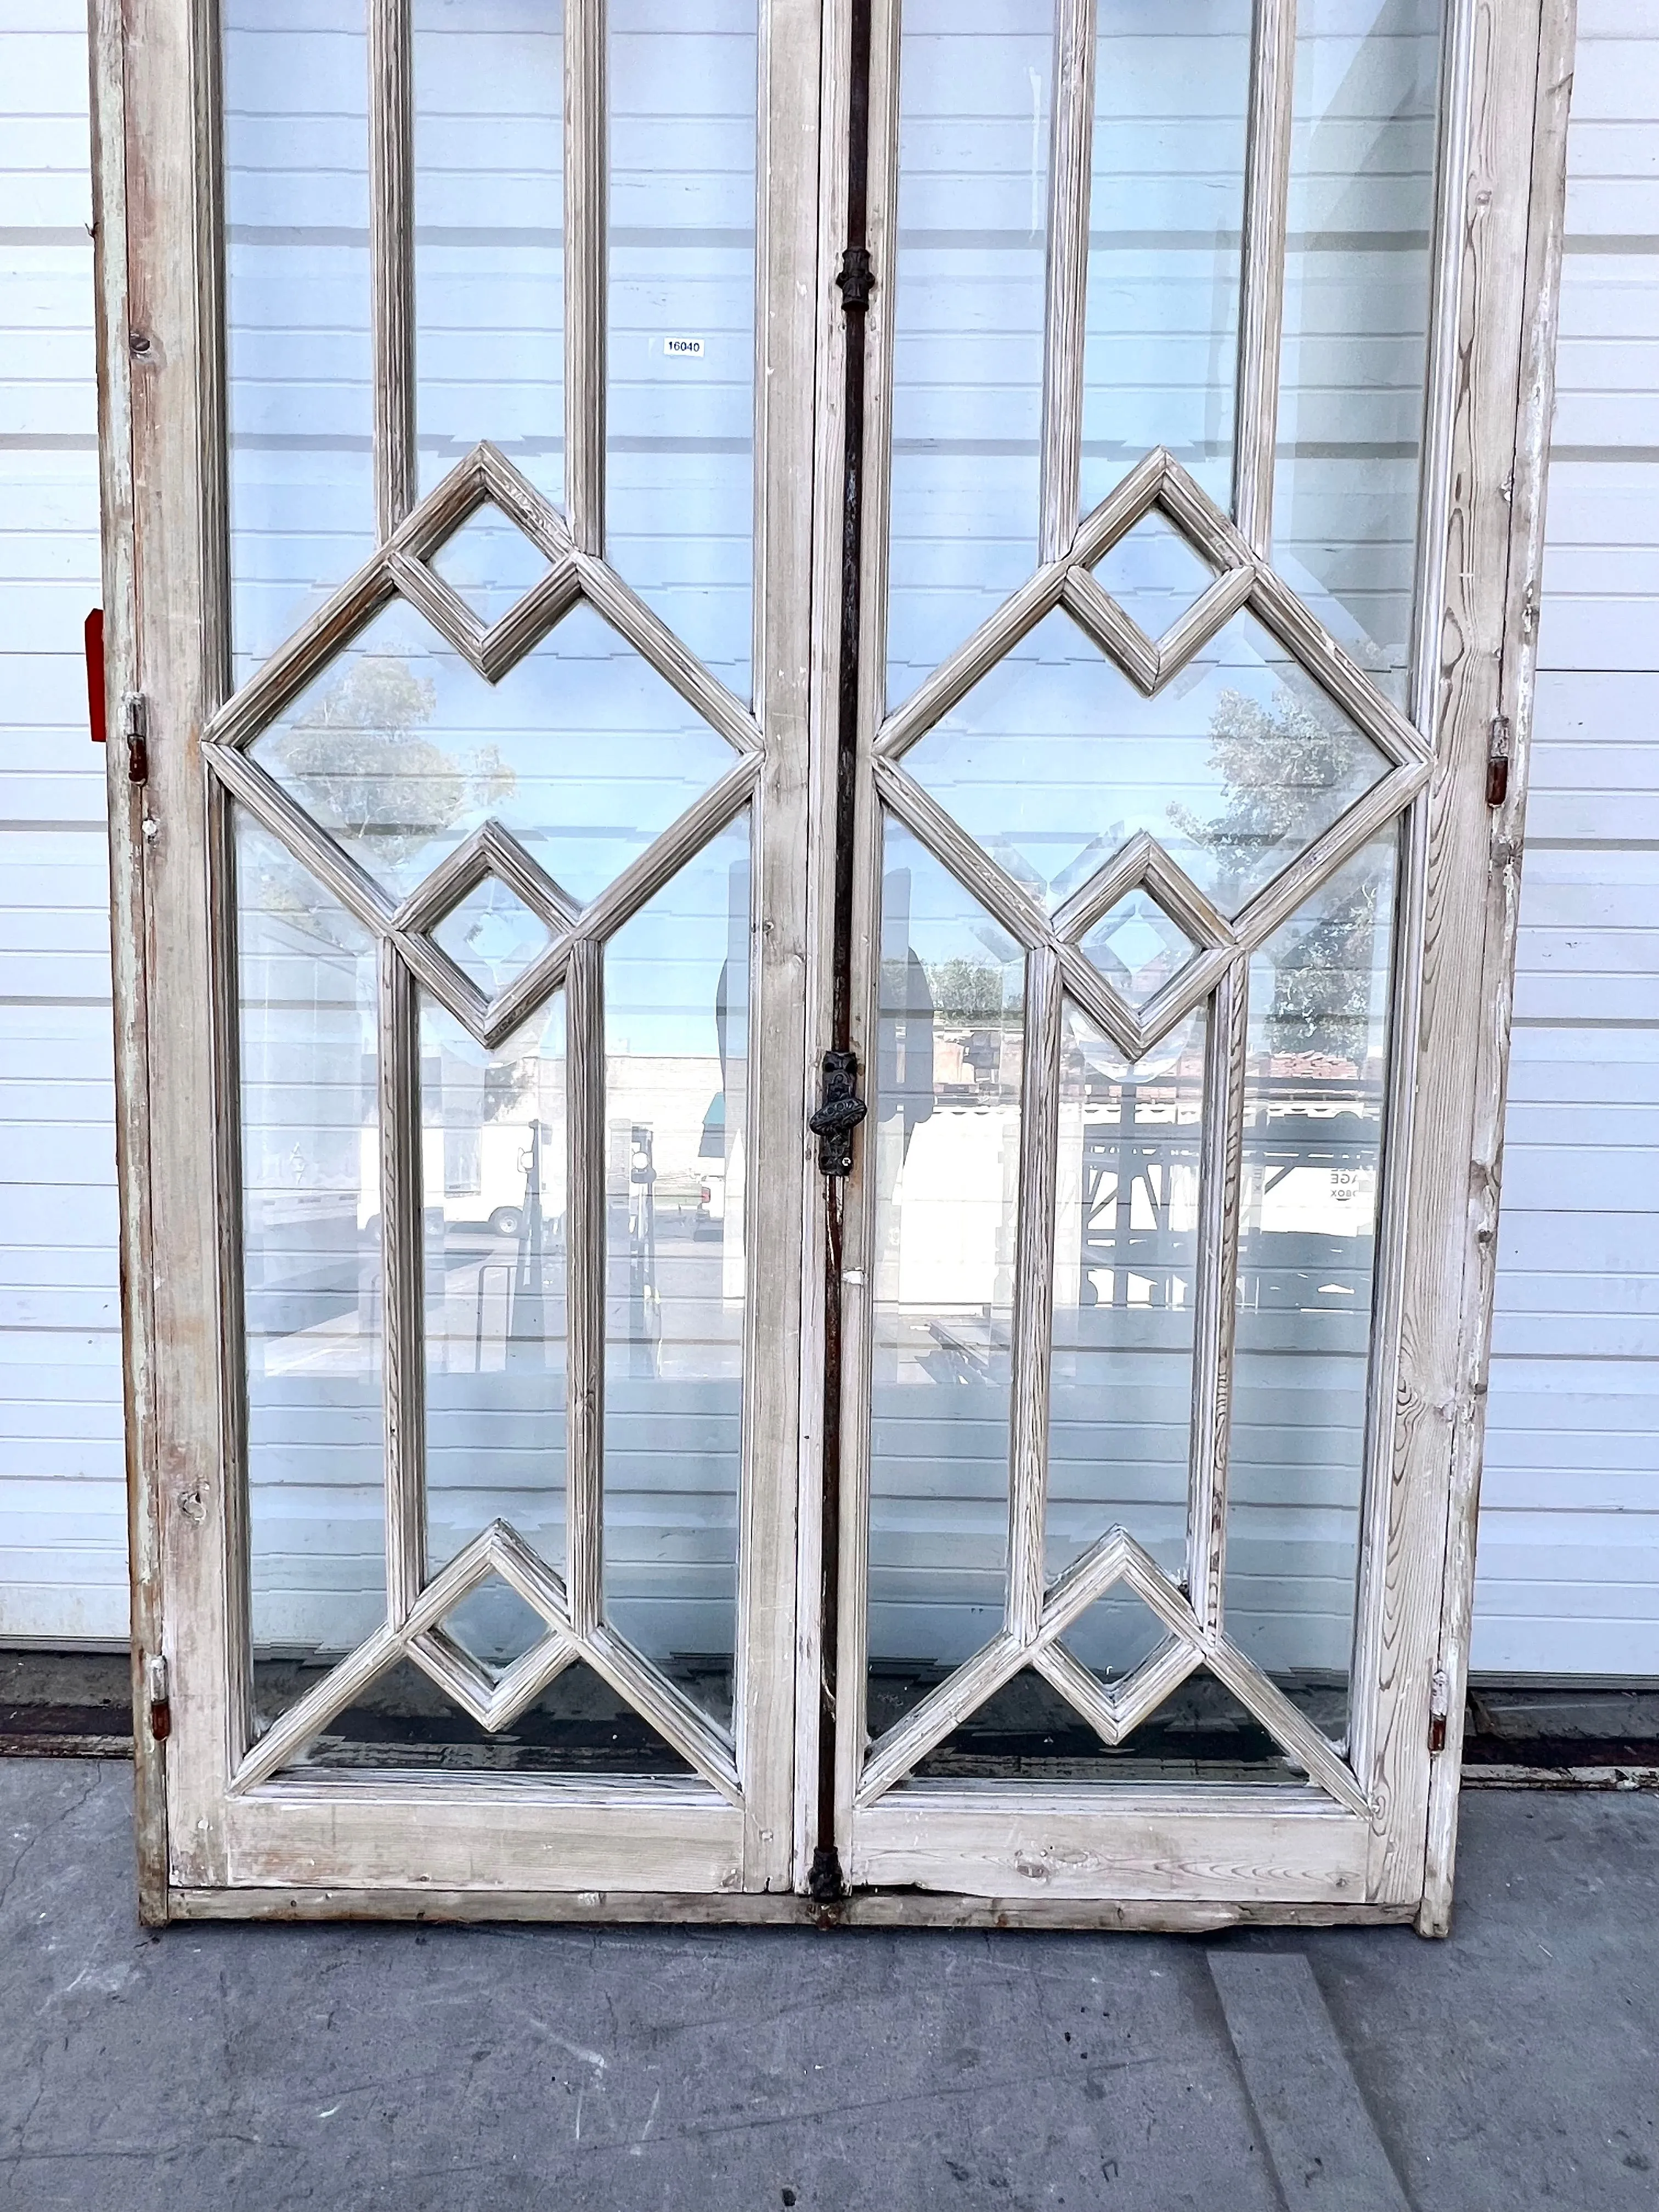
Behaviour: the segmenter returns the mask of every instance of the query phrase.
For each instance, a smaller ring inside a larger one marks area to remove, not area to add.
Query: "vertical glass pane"
[[[894,327],[888,700],[896,705],[1036,567],[1054,0],[908,0],[903,11],[900,77],[898,234],[891,302]]]
[[[607,1614],[619,1630],[722,1723],[730,1723],[735,1630],[745,1278],[746,1108],[749,1042],[750,845],[746,817],[716,838],[611,940],[605,959],[607,1283],[605,1425],[605,1589]]]
[[[1321,1718],[1340,1733],[1349,1668],[1358,1551],[1379,1169],[1382,1149],[1397,838],[1392,830],[1363,849],[1272,938],[1251,963],[1225,1622],[1230,1638],[1268,1672],[1330,1691]]]
[[[741,697],[750,693],[754,479],[756,236],[758,46],[756,0],[612,0],[609,10],[610,191],[606,544],[608,558],[680,637]]]
[[[873,1324],[869,1589],[870,1720],[879,1732],[1000,1627],[1006,1602],[1012,1320],[1023,1052],[1024,962],[1019,948],[908,831],[890,819],[885,825],[878,1036],[866,1144],[872,1145],[877,1190],[871,1278]]]
[[[222,11],[224,208],[232,641],[238,681],[270,654],[372,550],[375,541],[368,187],[368,60],[362,9],[342,9],[319,0],[225,0]]]
[[[1277,568],[1394,698],[1404,698],[1410,637],[1429,319],[1441,0],[1301,0],[1297,15],[1273,554]]]
[[[357,1645],[385,1618],[376,949],[361,927],[261,827],[240,812],[236,823],[240,1054],[252,1633],[255,1655],[341,1654]]]
[[[1199,1009],[1133,1064],[1071,1004],[1063,1017],[1046,1564],[1050,1582],[1111,1528],[1122,1526],[1177,1580],[1184,1570],[1206,1022]],[[1118,1592],[1093,1605],[1066,1640],[1085,1662],[1101,1674],[1125,1673],[1162,1638],[1139,1599]]]
[[[553,501],[563,496],[563,43],[561,0],[413,0],[416,420],[419,485],[423,493],[482,439],[493,441]]]
[[[1082,509],[1091,510],[1147,450],[1164,444],[1225,508],[1231,489],[1252,0],[1167,0],[1153,9],[1142,0],[1099,0],[1085,337]]]
[[[434,1572],[495,1518],[504,1519],[562,1576],[564,1571],[566,1096],[564,1002],[561,993],[495,1052],[486,1052],[434,1000],[421,994],[420,1030],[424,1208],[428,1547]]]

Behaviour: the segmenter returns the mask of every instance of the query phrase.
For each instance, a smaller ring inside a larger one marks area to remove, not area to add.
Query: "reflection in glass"
[[[1115,544],[1093,569],[1097,581],[1152,642],[1158,641],[1215,580],[1216,572],[1159,510],[1154,508]]]
[[[428,1565],[434,1573],[493,1521],[502,1518],[562,1577],[565,1562],[563,1489],[566,1400],[566,1126],[564,1000],[561,992],[494,1052],[486,1051],[423,990],[420,994]]]
[[[1009,872],[1051,908],[1089,880],[1134,834],[1145,829],[1227,915],[1234,914],[1382,776],[1388,765],[1375,746],[1247,612],[1235,617],[1176,680],[1148,701],[1061,610],[1049,614],[904,756],[904,766]]]
[[[757,0],[611,0],[608,15],[610,145],[606,550],[611,562],[718,677],[740,696],[749,696],[754,483],[756,238],[758,52]]]
[[[1410,641],[1429,319],[1442,0],[1301,0],[1297,10],[1273,554],[1275,567],[1325,624],[1396,700],[1403,699]]]
[[[487,684],[404,602],[395,600],[362,629],[254,744],[253,757],[395,896],[401,898],[488,818],[501,822],[579,903],[587,902],[735,761],[732,748],[588,605],[580,604],[496,684]]]
[[[1231,494],[1241,240],[1250,57],[1252,0],[1099,0],[1085,361],[1082,508],[1091,510],[1147,450],[1165,445],[1224,509]]]
[[[277,647],[372,553],[375,543],[368,234],[367,42],[362,10],[282,7],[271,0],[225,0],[220,15],[224,92],[223,146],[230,590],[233,657],[239,682]]]
[[[872,1146],[877,1191],[871,1279],[873,1310],[869,1638],[872,1704],[915,1701],[899,1685],[927,1686],[930,1670],[959,1663],[1001,1626],[1006,1581],[1011,1334],[1023,1060],[1024,965],[1019,948],[901,825],[885,823],[878,1039],[866,1141]]]
[[[1188,963],[1197,949],[1183,930],[1167,915],[1143,884],[1126,893],[1089,929],[1080,941],[1081,950],[1103,978],[1139,1012]]]
[[[1206,1024],[1205,1010],[1196,1010],[1137,1061],[1130,1062],[1069,1002],[1063,1009],[1046,1564],[1049,1581],[1110,1528],[1122,1526],[1178,1581],[1185,1555]],[[1104,1675],[1127,1672],[1140,1655],[1151,1617],[1141,1601],[1126,1592],[1099,1600],[1067,1638],[1079,1659]]]
[[[376,962],[374,944],[334,899],[258,825],[239,811],[236,823],[244,1317],[247,1382],[247,1465],[252,1630],[255,1653],[313,1651],[339,1656],[379,1626],[385,1612]]]
[[[887,699],[896,705],[1036,567],[1053,0],[1010,0],[994,10],[963,9],[957,0],[906,0],[901,43],[896,258],[891,294],[894,332]]]
[[[434,926],[431,935],[489,1000],[505,990],[552,941],[547,925],[499,877],[487,876]]]
[[[605,1418],[605,1593],[607,1618],[722,1722],[730,1723],[735,1629],[746,1243],[749,1018],[750,847],[746,817],[719,835],[610,940],[605,959],[607,1276]]]
[[[563,72],[562,0],[413,0],[416,402],[419,490],[425,493],[481,440],[489,439],[551,500],[562,497],[563,415]]]
[[[1393,830],[1361,850],[1271,939],[1252,962],[1231,1462],[1226,1624],[1229,1637],[1266,1670],[1346,1686],[1350,1660],[1359,1535],[1379,1170],[1382,1150],[1396,847]]]
[[[500,621],[547,573],[551,564],[542,550],[492,501],[485,501],[428,558],[428,566],[453,589],[487,628]]]

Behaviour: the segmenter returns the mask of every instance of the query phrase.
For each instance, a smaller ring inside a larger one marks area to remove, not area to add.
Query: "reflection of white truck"
[[[526,1192],[532,1149],[530,1128],[516,1120],[460,1129],[427,1127],[422,1131],[422,1176],[426,1208],[430,1212],[441,1208],[446,1224],[516,1239],[525,1226]],[[360,1227],[379,1214],[379,1133],[372,1127],[362,1132],[362,1164],[359,1210]],[[550,1235],[562,1227],[562,1206],[558,1202],[562,1176],[555,1131],[544,1131],[544,1225]]]

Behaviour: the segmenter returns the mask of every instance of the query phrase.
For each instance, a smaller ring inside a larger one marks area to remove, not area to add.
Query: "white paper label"
[[[666,336],[663,340],[664,351],[670,358],[700,359],[705,356],[705,340],[700,337],[681,336]]]

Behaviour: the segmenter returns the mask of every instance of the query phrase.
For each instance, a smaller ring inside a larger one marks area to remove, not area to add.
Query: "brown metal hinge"
[[[1444,1668],[1437,1668],[1431,1680],[1428,1747],[1431,1755],[1443,1753],[1446,1746],[1449,1707],[1449,1684]]]
[[[1495,809],[1502,806],[1507,799],[1511,757],[1511,726],[1508,716],[1494,716],[1490,726],[1486,788],[1486,799],[1489,807]]]
[[[159,1743],[166,1741],[171,1733],[171,1721],[168,1664],[164,1655],[155,1654],[148,1658],[145,1673],[145,1685],[149,1732],[153,1741]]]
[[[147,781],[149,775],[147,702],[141,693],[127,693],[123,701],[123,727],[127,750],[128,778],[131,783],[140,786]]]

